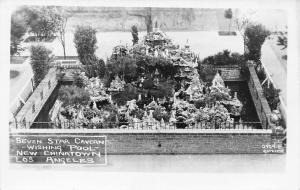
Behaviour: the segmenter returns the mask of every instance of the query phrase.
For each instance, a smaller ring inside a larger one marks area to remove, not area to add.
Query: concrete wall
[[[10,103],[10,112],[15,116],[16,116],[18,112],[19,112],[23,105],[24,105],[22,101],[26,102],[33,92],[34,88],[33,83],[33,79],[32,77],[20,91],[19,95],[16,96],[15,101],[14,99],[11,105]]]
[[[26,103],[21,109],[18,113],[15,118],[17,122],[21,123],[25,123],[26,121],[26,125],[20,125],[14,127],[21,128],[29,128],[29,125],[30,126],[28,122],[33,122],[48,99],[53,91],[56,87],[58,83],[56,76],[56,73],[55,68],[51,68],[47,75],[45,77],[36,88],[33,93],[29,98]]]
[[[229,81],[244,80],[246,79],[242,77],[241,72],[241,68],[238,66],[229,66],[231,65],[227,66],[226,65],[224,66],[217,66],[214,68],[218,71],[220,71],[222,79],[226,81]]]
[[[164,131],[148,130],[143,131],[133,130],[127,131],[129,130],[78,130],[71,132],[72,130],[46,130],[30,130],[30,133],[25,133],[26,134],[35,134],[40,135],[47,134],[66,135],[70,134],[75,135],[82,135],[91,136],[95,135],[102,136],[107,136],[107,147],[106,149],[108,154],[214,154],[218,153],[229,154],[238,154],[245,153],[249,154],[274,153],[284,153],[284,149],[282,146],[281,140],[269,130],[228,130],[223,131],[221,130],[217,131],[213,130],[168,130]],[[11,131],[14,133],[23,134],[25,130]]]
[[[250,65],[248,66],[249,70],[249,74],[248,85],[252,98],[253,102],[254,102],[257,114],[262,124],[262,127],[265,129],[269,128],[268,123],[268,119],[271,113],[271,110],[266,99],[263,94],[263,90],[253,65]]]

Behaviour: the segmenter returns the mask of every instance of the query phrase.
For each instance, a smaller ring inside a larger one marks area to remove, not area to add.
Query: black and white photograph
[[[297,59],[296,19],[296,2],[292,0],[268,7],[270,1],[263,1],[263,7],[257,3],[252,6],[235,6],[241,4],[209,3],[201,6],[201,2],[191,1],[187,5],[182,1],[171,3],[130,2],[90,3],[84,1],[59,3],[41,2],[11,4],[7,2],[0,5],[9,27],[4,28],[9,36],[1,46],[1,53],[7,57],[2,64],[9,79],[2,91],[10,94],[3,101],[9,107],[4,109],[2,125],[7,152],[0,157],[5,161],[6,173],[2,172],[0,184],[5,189],[77,190],[86,189],[252,189],[260,190],[299,189],[296,173],[300,171],[297,134],[299,107],[298,92],[299,85]],[[221,186],[226,182],[235,184],[231,186]],[[144,187],[144,180],[152,186]],[[293,178],[286,176],[294,173]],[[83,180],[89,185],[82,185]]]

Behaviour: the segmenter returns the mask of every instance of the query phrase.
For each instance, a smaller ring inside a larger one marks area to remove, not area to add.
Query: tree
[[[152,19],[152,8],[150,7],[146,7],[143,12],[145,14],[132,13],[128,13],[128,15],[132,16],[136,16],[142,18],[144,18],[145,24],[146,24],[147,32],[148,33],[152,32],[153,28]]]
[[[231,9],[227,9],[226,11],[225,9],[224,16],[226,19],[229,19],[229,30],[227,31],[230,31],[232,16],[233,14]]]
[[[34,79],[35,85],[38,85],[44,78],[48,72],[50,67],[50,63],[52,59],[52,57],[50,56],[52,52],[41,45],[37,45],[35,46],[31,46],[30,50],[31,54],[30,59],[31,57],[31,65],[34,75]]]
[[[259,64],[261,56],[261,49],[262,45],[267,37],[270,35],[270,31],[267,30],[263,25],[259,24],[249,24],[245,30],[245,35],[246,39],[245,44],[247,48],[247,50],[245,53],[245,55],[246,59],[255,61],[258,65]]]
[[[56,19],[58,19],[57,32],[57,36],[63,48],[64,58],[65,59],[66,59],[65,42],[66,25],[67,25],[68,18],[66,14],[66,13],[61,10],[60,11],[58,15],[57,13],[58,18]]]
[[[95,52],[97,48],[97,42],[96,33],[97,31],[93,28],[89,26],[78,26],[75,31],[74,38],[75,47],[76,47],[78,55],[80,61],[84,66],[84,70],[86,74],[89,78],[94,77],[100,77],[100,78],[104,77],[105,73],[105,64],[103,60],[102,59],[98,59],[96,55],[95,56]]]
[[[136,26],[134,24],[131,28],[131,31],[133,39],[133,41],[132,39],[133,45],[137,44],[139,39],[138,36],[138,30]]]
[[[60,16],[56,8],[51,6],[46,6],[48,7],[29,7],[31,8],[26,7],[24,11],[25,11],[27,19],[27,24],[29,28],[29,32],[33,33],[36,37],[38,41],[47,40],[54,38],[57,31],[58,31],[58,27],[60,22]]]
[[[24,19],[20,18],[20,14],[19,16],[17,12],[13,14],[12,13],[11,22],[11,27],[10,50],[10,54],[11,56],[16,54],[20,54],[18,53],[23,50],[20,46],[21,41],[23,40],[23,36],[24,36],[27,30],[26,23]]]
[[[77,27],[74,34],[74,40],[75,46],[77,50],[78,55],[80,62],[84,65],[91,65],[97,61],[97,59],[95,55],[95,52],[97,48],[96,44],[97,42],[96,34],[96,30],[93,28],[89,26],[77,26]]]
[[[249,19],[245,17],[241,17],[243,18],[239,18],[235,19],[235,22],[238,30],[243,38],[244,54],[246,51],[246,41],[245,30],[250,23]]]

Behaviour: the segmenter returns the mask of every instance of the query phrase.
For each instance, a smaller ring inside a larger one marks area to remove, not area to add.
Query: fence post
[[[33,78],[30,79],[31,81],[32,93],[34,90],[34,83]]]

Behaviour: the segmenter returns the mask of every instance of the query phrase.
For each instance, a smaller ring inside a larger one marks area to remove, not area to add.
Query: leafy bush
[[[277,107],[280,101],[279,96],[279,94],[281,90],[279,89],[274,88],[274,87],[271,83],[268,89],[268,87],[265,87],[263,91],[264,91],[264,95],[266,98],[271,109],[272,110],[273,110],[277,109]]]
[[[137,26],[133,25],[131,28],[131,31],[133,39],[133,41],[132,39],[133,45],[137,44],[139,39],[138,36],[138,31]]]
[[[106,69],[104,61],[102,59],[98,59],[95,57],[94,56],[92,63],[91,61],[89,65],[85,65],[84,64],[83,69],[85,73],[88,78],[96,77],[103,78],[105,75]]]
[[[241,65],[244,61],[244,56],[238,53],[232,53],[228,50],[223,50],[223,52],[220,52],[212,56],[208,56],[208,57],[203,59],[200,63],[200,65],[203,64],[219,66],[226,65]]]
[[[206,106],[206,102],[203,98],[203,100],[199,100],[194,102],[195,107],[196,107],[198,110],[201,106],[202,108]]]
[[[270,35],[270,31],[267,30],[263,25],[259,24],[250,24],[246,27],[245,32],[245,38],[246,36],[245,44],[247,48],[247,50],[245,53],[245,55],[248,60],[252,60],[256,62],[260,61],[261,55],[261,49],[262,45],[267,37]]]
[[[265,84],[263,86],[263,92],[266,99],[271,109],[272,110],[277,109],[278,103],[280,102],[279,95],[281,90],[279,89],[274,88],[273,84],[271,83],[270,82],[269,86]],[[259,68],[261,69],[256,70],[257,75],[261,83],[262,82],[267,78],[267,76],[264,69],[263,68]]]
[[[76,72],[73,74],[74,82],[73,80],[73,85],[78,86],[76,87],[83,88],[85,86],[84,79],[82,77],[80,72]]]
[[[288,44],[287,37],[287,36],[282,34],[282,35],[277,37],[277,45],[282,46],[282,49],[280,50],[286,49]]]
[[[144,80],[143,84],[143,88],[146,89],[153,89],[155,86],[153,81],[150,77],[150,80],[149,78],[145,80]]]
[[[131,100],[133,99],[137,99],[138,95],[137,90],[135,87],[130,84],[126,84],[128,85],[125,85],[125,87],[124,91],[119,92],[115,93],[112,94],[112,98],[117,104],[121,106],[126,104],[126,102]]]
[[[78,55],[80,62],[84,65],[92,65],[96,63],[97,61],[97,59],[95,55],[95,52],[97,48],[96,44],[97,44],[96,34],[96,30],[93,28],[89,26],[77,26],[76,30],[75,28],[74,39],[75,47],[76,47]]]
[[[219,92],[213,92],[212,94],[212,92],[207,96],[206,96],[204,100],[206,103],[207,104],[213,103],[217,101],[228,100],[230,99],[230,96],[227,94]]]
[[[34,75],[34,79],[35,85],[38,85],[44,78],[48,72],[50,67],[50,62],[52,59],[52,57],[50,56],[52,52],[41,45],[37,45],[35,46],[31,46],[30,50],[31,54],[30,59],[31,57],[31,65]]]
[[[137,79],[138,75],[137,74],[137,70],[136,59],[128,55],[124,55],[126,56],[119,56],[115,58],[108,60],[106,67],[106,73],[112,78],[117,75],[120,76],[124,76],[124,80],[127,82],[130,82]]]
[[[169,121],[170,117],[170,114],[162,109],[163,108],[160,107],[156,108],[153,112],[153,118],[154,118],[159,121],[161,121],[161,119],[164,119],[164,121]]]
[[[265,81],[266,77],[267,77],[265,72],[263,68],[256,70],[257,75],[261,83],[262,82],[263,82],[264,79]]]
[[[225,9],[224,16],[225,18],[230,20],[229,27],[228,31],[230,31],[231,23],[231,21],[233,14],[231,9],[227,9],[226,11]]]
[[[83,113],[84,117],[90,120],[91,119],[94,117],[95,117],[95,111],[92,109],[88,107],[86,107],[83,109]]]
[[[215,75],[217,71],[215,68],[215,66],[208,64],[199,64],[198,67],[198,72],[200,76],[200,77],[203,81],[208,82],[212,80]]]
[[[85,106],[89,104],[90,98],[89,94],[85,89],[77,87],[78,86],[63,86],[59,89],[58,98],[59,100],[63,102],[63,106],[65,107],[70,106],[74,106],[78,105]]]
[[[20,46],[21,41],[23,40],[23,36],[24,36],[27,30],[26,24],[24,18],[19,17],[22,15],[18,15],[18,12],[17,12],[13,14],[12,13],[11,22],[11,27],[10,50],[10,54],[11,56],[19,53],[19,51],[23,50]]]
[[[168,97],[173,96],[174,82],[175,81],[169,80],[162,82],[161,82],[155,89],[153,85],[152,88],[147,88],[145,89],[150,89],[149,91],[149,95],[150,95],[156,99],[159,98]],[[145,81],[147,81],[146,79]]]
[[[133,116],[135,116],[139,119],[141,120],[143,117],[145,111],[143,109],[137,108],[139,109],[136,109],[131,112],[131,116],[135,117]]]
[[[49,39],[53,38],[58,30],[60,19],[61,21],[61,16],[58,11],[56,7],[50,6],[40,7],[34,6],[36,7],[25,7],[24,10],[23,10],[26,16],[26,21],[29,28],[29,32],[33,33],[37,38],[40,41]]]
[[[108,60],[107,64],[106,65],[106,72],[109,76],[111,78],[115,76],[115,75],[124,76],[124,81],[129,82],[136,80],[139,76],[144,75],[148,76],[153,75],[156,69],[159,71],[160,75],[164,78],[172,77],[176,74],[177,70],[170,61],[165,58],[161,57],[156,58],[144,55],[140,55],[134,54],[133,56],[127,55],[114,57]]]
[[[104,118],[104,122],[110,124],[108,127],[111,127],[111,124],[116,122],[117,120],[118,114],[118,110],[117,106],[111,104],[107,104],[109,105],[106,105],[103,107],[102,108],[103,111],[108,112],[109,112],[109,115],[108,116]]]

